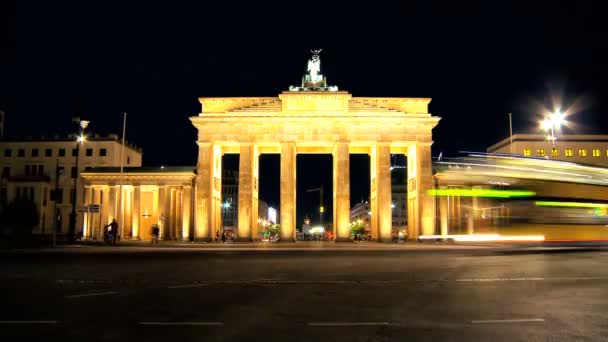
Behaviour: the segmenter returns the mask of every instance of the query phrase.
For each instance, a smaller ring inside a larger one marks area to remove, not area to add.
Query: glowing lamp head
[[[558,110],[554,113],[552,114],[551,119],[551,120],[555,126],[559,127],[564,124],[565,124],[565,115]]]
[[[78,143],[82,143],[86,141],[86,136],[84,135],[78,135],[77,137],[77,141]]]
[[[541,128],[546,131],[550,130],[552,126],[552,121],[549,119],[544,119],[540,124]]]

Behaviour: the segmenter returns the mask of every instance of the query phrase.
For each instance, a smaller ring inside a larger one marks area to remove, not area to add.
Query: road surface
[[[47,252],[2,252],[0,338],[5,341],[40,339],[47,341],[410,341],[604,341],[608,335],[608,249],[580,249],[546,250],[475,248],[390,250],[290,251],[190,250],[86,247]]]

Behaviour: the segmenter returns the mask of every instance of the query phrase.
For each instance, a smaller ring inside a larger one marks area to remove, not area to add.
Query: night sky
[[[6,134],[12,136],[66,134],[74,130],[70,117],[77,115],[91,120],[90,133],[121,133],[123,111],[128,113],[127,140],[143,148],[145,165],[196,165],[196,132],[187,118],[199,114],[198,96],[275,96],[300,80],[312,48],[322,48],[321,67],[329,82],[358,96],[432,97],[430,112],[443,118],[434,132],[433,154],[454,155],[463,150],[480,150],[509,135],[508,113],[512,111],[514,132],[536,132],[541,114],[557,106],[566,109],[573,124],[566,133],[608,133],[607,104],[608,59],[605,22],[582,11],[556,16],[493,8],[486,14],[474,7],[464,9],[468,15],[458,15],[454,8],[443,9],[441,15],[419,8],[352,13],[335,9],[306,11],[306,3],[300,1],[296,9],[275,7],[254,10],[229,4],[221,9],[201,0],[188,7],[152,5],[145,1],[93,4],[83,1],[71,2],[23,2],[2,14],[0,109],[6,112]],[[331,156],[298,156],[298,216],[314,211],[319,196],[303,190],[325,184],[325,204],[331,206]],[[277,207],[279,203],[279,157],[270,155],[261,157],[261,197]],[[352,201],[359,201],[369,194],[367,157],[355,156],[351,164]],[[238,158],[225,157],[225,167],[238,169]]]

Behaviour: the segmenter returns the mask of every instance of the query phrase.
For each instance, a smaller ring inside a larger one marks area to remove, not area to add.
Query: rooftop
[[[608,142],[608,135],[588,134],[589,135],[573,134],[558,134],[557,136],[559,142],[569,141],[570,142]],[[539,141],[539,142],[546,141],[547,137],[546,134],[514,134],[512,137],[513,142],[524,141],[532,142]],[[510,144],[510,137],[508,137],[488,147],[486,151],[490,152],[494,151],[502,147]]]

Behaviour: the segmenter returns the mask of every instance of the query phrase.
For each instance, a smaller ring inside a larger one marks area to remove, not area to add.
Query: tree
[[[32,233],[33,228],[37,226],[39,222],[39,215],[35,204],[32,200],[24,198],[18,198],[9,204],[0,218],[0,224],[3,228],[4,231],[8,231],[14,237],[20,237],[24,238],[29,237]]]
[[[356,236],[360,234],[364,234],[365,232],[365,226],[362,222],[361,220],[357,220],[351,223],[351,235]]]

